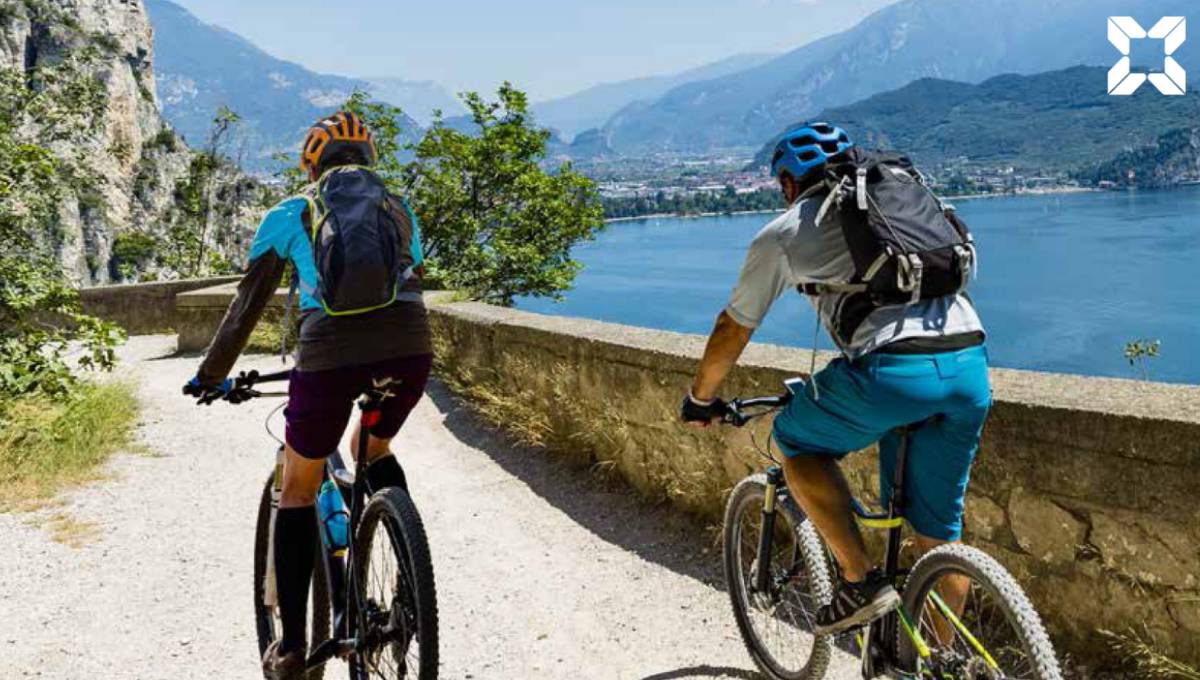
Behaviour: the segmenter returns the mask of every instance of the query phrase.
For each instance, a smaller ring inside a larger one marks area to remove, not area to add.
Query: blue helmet
[[[823,166],[828,158],[851,147],[853,143],[845,131],[840,128],[824,122],[808,122],[795,127],[784,134],[777,144],[771,162],[771,175],[777,178],[785,169],[798,181],[804,180],[813,171]]]

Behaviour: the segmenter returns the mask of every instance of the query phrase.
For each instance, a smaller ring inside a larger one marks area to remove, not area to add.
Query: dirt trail
[[[644,505],[625,492],[599,488],[588,474],[512,444],[477,421],[436,384],[403,431],[398,447],[431,539],[441,609],[443,678],[514,679],[561,678],[655,680],[756,677],[733,623],[716,556],[707,533],[664,508]],[[137,382],[144,409],[138,436],[152,453],[117,456],[110,464],[111,478],[64,495],[65,513],[93,526],[96,536],[77,550],[52,541],[45,526],[56,510],[0,518],[0,678],[147,680],[258,678],[251,603],[251,548],[257,497],[271,465],[273,447],[262,422],[279,400],[202,409],[177,394],[195,367],[196,358],[174,358],[171,337],[140,337],[122,349],[122,373]],[[830,678],[856,678],[853,659],[839,651]],[[279,360],[254,356],[245,364],[271,370]],[[330,664],[326,677],[344,677],[344,665]]]

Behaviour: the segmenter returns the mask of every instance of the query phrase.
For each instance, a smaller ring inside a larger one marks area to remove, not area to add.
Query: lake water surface
[[[1010,197],[958,201],[957,209],[973,230],[980,252],[979,278],[969,287],[989,333],[989,350],[994,366],[1106,376],[1136,377],[1121,352],[1126,341],[1141,338],[1161,340],[1161,356],[1148,362],[1151,380],[1200,384],[1200,187],[1173,190]],[[751,238],[774,215],[740,215],[694,219],[660,218],[610,224],[605,233],[574,251],[584,267],[564,302],[533,299],[518,300],[520,309],[691,333],[707,333],[728,296]],[[773,308],[755,341],[808,347],[812,342],[814,314],[806,301],[789,292]],[[826,334],[821,331],[820,347],[833,347]]]

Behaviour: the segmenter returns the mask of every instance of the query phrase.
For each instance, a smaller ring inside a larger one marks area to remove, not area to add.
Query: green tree
[[[569,256],[572,245],[592,238],[605,225],[596,185],[565,164],[548,173],[542,166],[549,132],[533,125],[526,95],[507,82],[499,88],[497,101],[488,101],[473,91],[460,95],[476,128],[472,134],[448,127],[439,115],[417,144],[405,145],[399,108],[370,101],[365,93],[354,94],[346,106],[362,115],[374,133],[380,157],[378,172],[392,190],[407,197],[419,218],[429,277],[479,300],[510,306],[517,296],[560,296],[572,283],[580,265]],[[407,163],[401,157],[406,150],[414,155]]]
[[[596,185],[564,163],[552,173],[542,168],[549,131],[535,126],[529,116],[526,95],[507,82],[498,89],[498,101],[487,101],[475,92],[461,95],[476,129],[472,135],[447,127],[439,117],[414,149],[415,159],[404,168],[409,197],[422,221],[422,233],[432,275],[447,286],[467,293],[473,298],[510,306],[516,296],[559,296],[570,287],[581,265],[570,257],[572,245],[591,238],[605,225]]]
[[[240,172],[225,154],[229,138],[241,120],[240,116],[222,105],[213,118],[207,142],[204,149],[192,152],[187,175],[176,182],[174,199],[179,214],[167,230],[166,248],[159,254],[159,263],[175,274],[187,277],[198,277],[214,273],[231,273],[235,269],[220,253],[218,246],[227,238],[229,229],[235,228],[243,193],[240,189]]]
[[[82,314],[77,294],[65,279],[54,252],[64,236],[57,229],[58,204],[70,194],[83,195],[94,185],[85,162],[86,151],[101,129],[105,94],[102,86],[82,69],[90,57],[86,50],[51,67],[38,68],[28,73],[12,69],[0,69],[0,243],[5,243],[0,255],[0,412],[6,399],[32,393],[67,395],[76,383],[67,358],[68,347],[75,342],[82,350],[76,363],[84,368],[109,368],[113,363],[113,346],[121,339],[118,328]]]

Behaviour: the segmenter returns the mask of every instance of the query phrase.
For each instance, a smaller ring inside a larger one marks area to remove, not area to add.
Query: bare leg
[[[390,446],[391,439],[382,439],[368,433],[367,459],[366,463],[370,463],[386,455],[391,455]],[[358,450],[358,443],[361,431],[361,422],[356,422],[351,439],[351,448],[352,456],[357,460]]]
[[[854,520],[851,508],[852,496],[847,482],[836,461],[830,458],[796,456],[785,460],[783,468],[788,488],[798,500],[802,508],[832,551],[847,581],[860,582],[864,580],[872,565],[861,533]]]
[[[289,446],[286,446],[280,504],[281,508],[305,507],[314,505],[323,476],[325,460],[315,460],[304,458]]]
[[[380,438],[368,433],[366,461],[366,482],[371,493],[390,487],[397,487],[408,490],[407,481],[403,470],[390,450],[391,438]],[[361,434],[361,424],[356,424],[352,436],[353,448],[357,460],[358,441]]]
[[[940,579],[936,587],[938,593],[950,609],[958,615],[962,614],[969,591],[970,585],[970,579],[958,574],[944,576]],[[932,622],[938,642],[943,646],[948,646],[954,642],[954,628],[941,614],[928,617]],[[919,552],[923,555],[931,550],[949,542],[916,534],[916,541]]]

